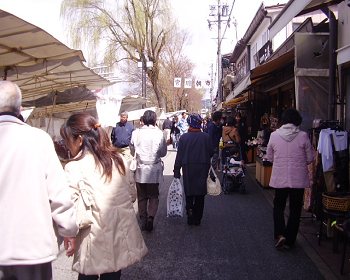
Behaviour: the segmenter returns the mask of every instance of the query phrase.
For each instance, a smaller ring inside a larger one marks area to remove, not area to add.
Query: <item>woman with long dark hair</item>
[[[71,187],[74,191],[74,198],[77,204],[79,195],[83,195],[84,201],[88,201],[91,206],[91,213],[89,220],[79,221],[80,229],[76,239],[76,249],[74,253],[73,270],[79,273],[78,280],[91,279],[120,279],[121,269],[125,268],[138,261],[148,252],[137,223],[135,212],[131,201],[129,189],[130,184],[126,162],[109,140],[107,133],[91,115],[85,113],[73,114],[61,129],[60,133],[72,157],[64,167]]]

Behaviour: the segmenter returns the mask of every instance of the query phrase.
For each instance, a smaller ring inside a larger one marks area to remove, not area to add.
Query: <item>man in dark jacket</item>
[[[220,139],[222,136],[222,122],[221,124],[222,116],[222,112],[218,111],[215,111],[212,116],[212,120],[208,125],[208,133],[211,140],[212,146],[213,144],[213,149],[214,153],[212,157],[211,164],[214,170],[216,170],[218,166],[219,162],[219,145]]]
[[[120,151],[124,156],[129,157],[130,157],[130,150],[129,146],[131,138],[132,133],[134,129],[133,125],[129,123],[128,122],[128,113],[123,111],[120,115],[120,122],[116,123],[116,125],[113,129],[111,135],[111,140],[114,146],[120,149]]]
[[[191,114],[187,119],[189,127],[188,133],[182,135],[179,140],[179,144],[174,166],[174,178],[180,178],[181,176],[180,170],[182,170],[183,178],[184,190],[186,197],[186,203],[187,221],[188,225],[200,225],[203,214],[205,196],[207,193],[207,179],[210,166],[210,159],[212,155],[212,145],[208,134],[201,131],[202,117],[198,114]]]
[[[168,142],[170,139],[170,134],[172,126],[172,122],[169,118],[168,116],[164,121],[162,125],[162,129],[164,132],[165,137]]]

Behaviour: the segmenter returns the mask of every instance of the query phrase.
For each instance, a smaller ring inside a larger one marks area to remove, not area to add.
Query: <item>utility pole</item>
[[[218,25],[217,30],[217,75],[218,81],[217,81],[218,88],[218,92],[219,102],[223,101],[222,90],[221,82],[222,78],[222,67],[221,48],[221,44],[222,40],[221,35],[221,25],[222,23],[226,23],[230,20],[228,18],[227,20],[228,14],[228,7],[230,7],[226,4],[221,4],[220,0],[218,0],[216,5],[210,5],[210,12],[209,16],[213,17],[217,17],[217,19],[213,20],[208,20],[209,29],[211,29],[213,24],[217,24]]]
[[[214,78],[213,68],[213,64],[211,64],[210,69],[211,69],[210,76],[211,77],[210,80],[210,101],[211,101],[210,105],[210,109],[212,110],[213,96]]]

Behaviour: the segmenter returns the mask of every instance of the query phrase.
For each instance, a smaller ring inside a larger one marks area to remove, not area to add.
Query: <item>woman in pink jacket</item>
[[[304,188],[309,187],[308,165],[312,163],[314,159],[314,151],[308,137],[307,133],[299,130],[299,126],[302,122],[302,118],[298,111],[294,109],[288,109],[283,112],[281,119],[281,127],[271,134],[270,139],[268,143],[266,156],[267,160],[273,162],[272,173],[270,181],[270,186],[275,189],[273,216],[274,220],[274,234],[276,241],[276,249],[289,248],[294,246],[299,228],[299,224],[303,202]],[[289,196],[289,219],[285,225],[284,212],[286,205],[286,201]]]

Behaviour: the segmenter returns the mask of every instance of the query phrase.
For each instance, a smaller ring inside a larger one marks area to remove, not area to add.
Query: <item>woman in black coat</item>
[[[186,201],[187,223],[190,225],[200,225],[203,214],[204,204],[204,199],[207,192],[207,179],[210,166],[210,160],[213,154],[213,149],[209,135],[201,131],[202,117],[198,114],[191,114],[187,119],[189,126],[188,133],[183,134],[180,139],[174,166],[174,178],[180,178],[181,176],[180,169],[182,169],[183,177],[184,190],[186,197]]]

